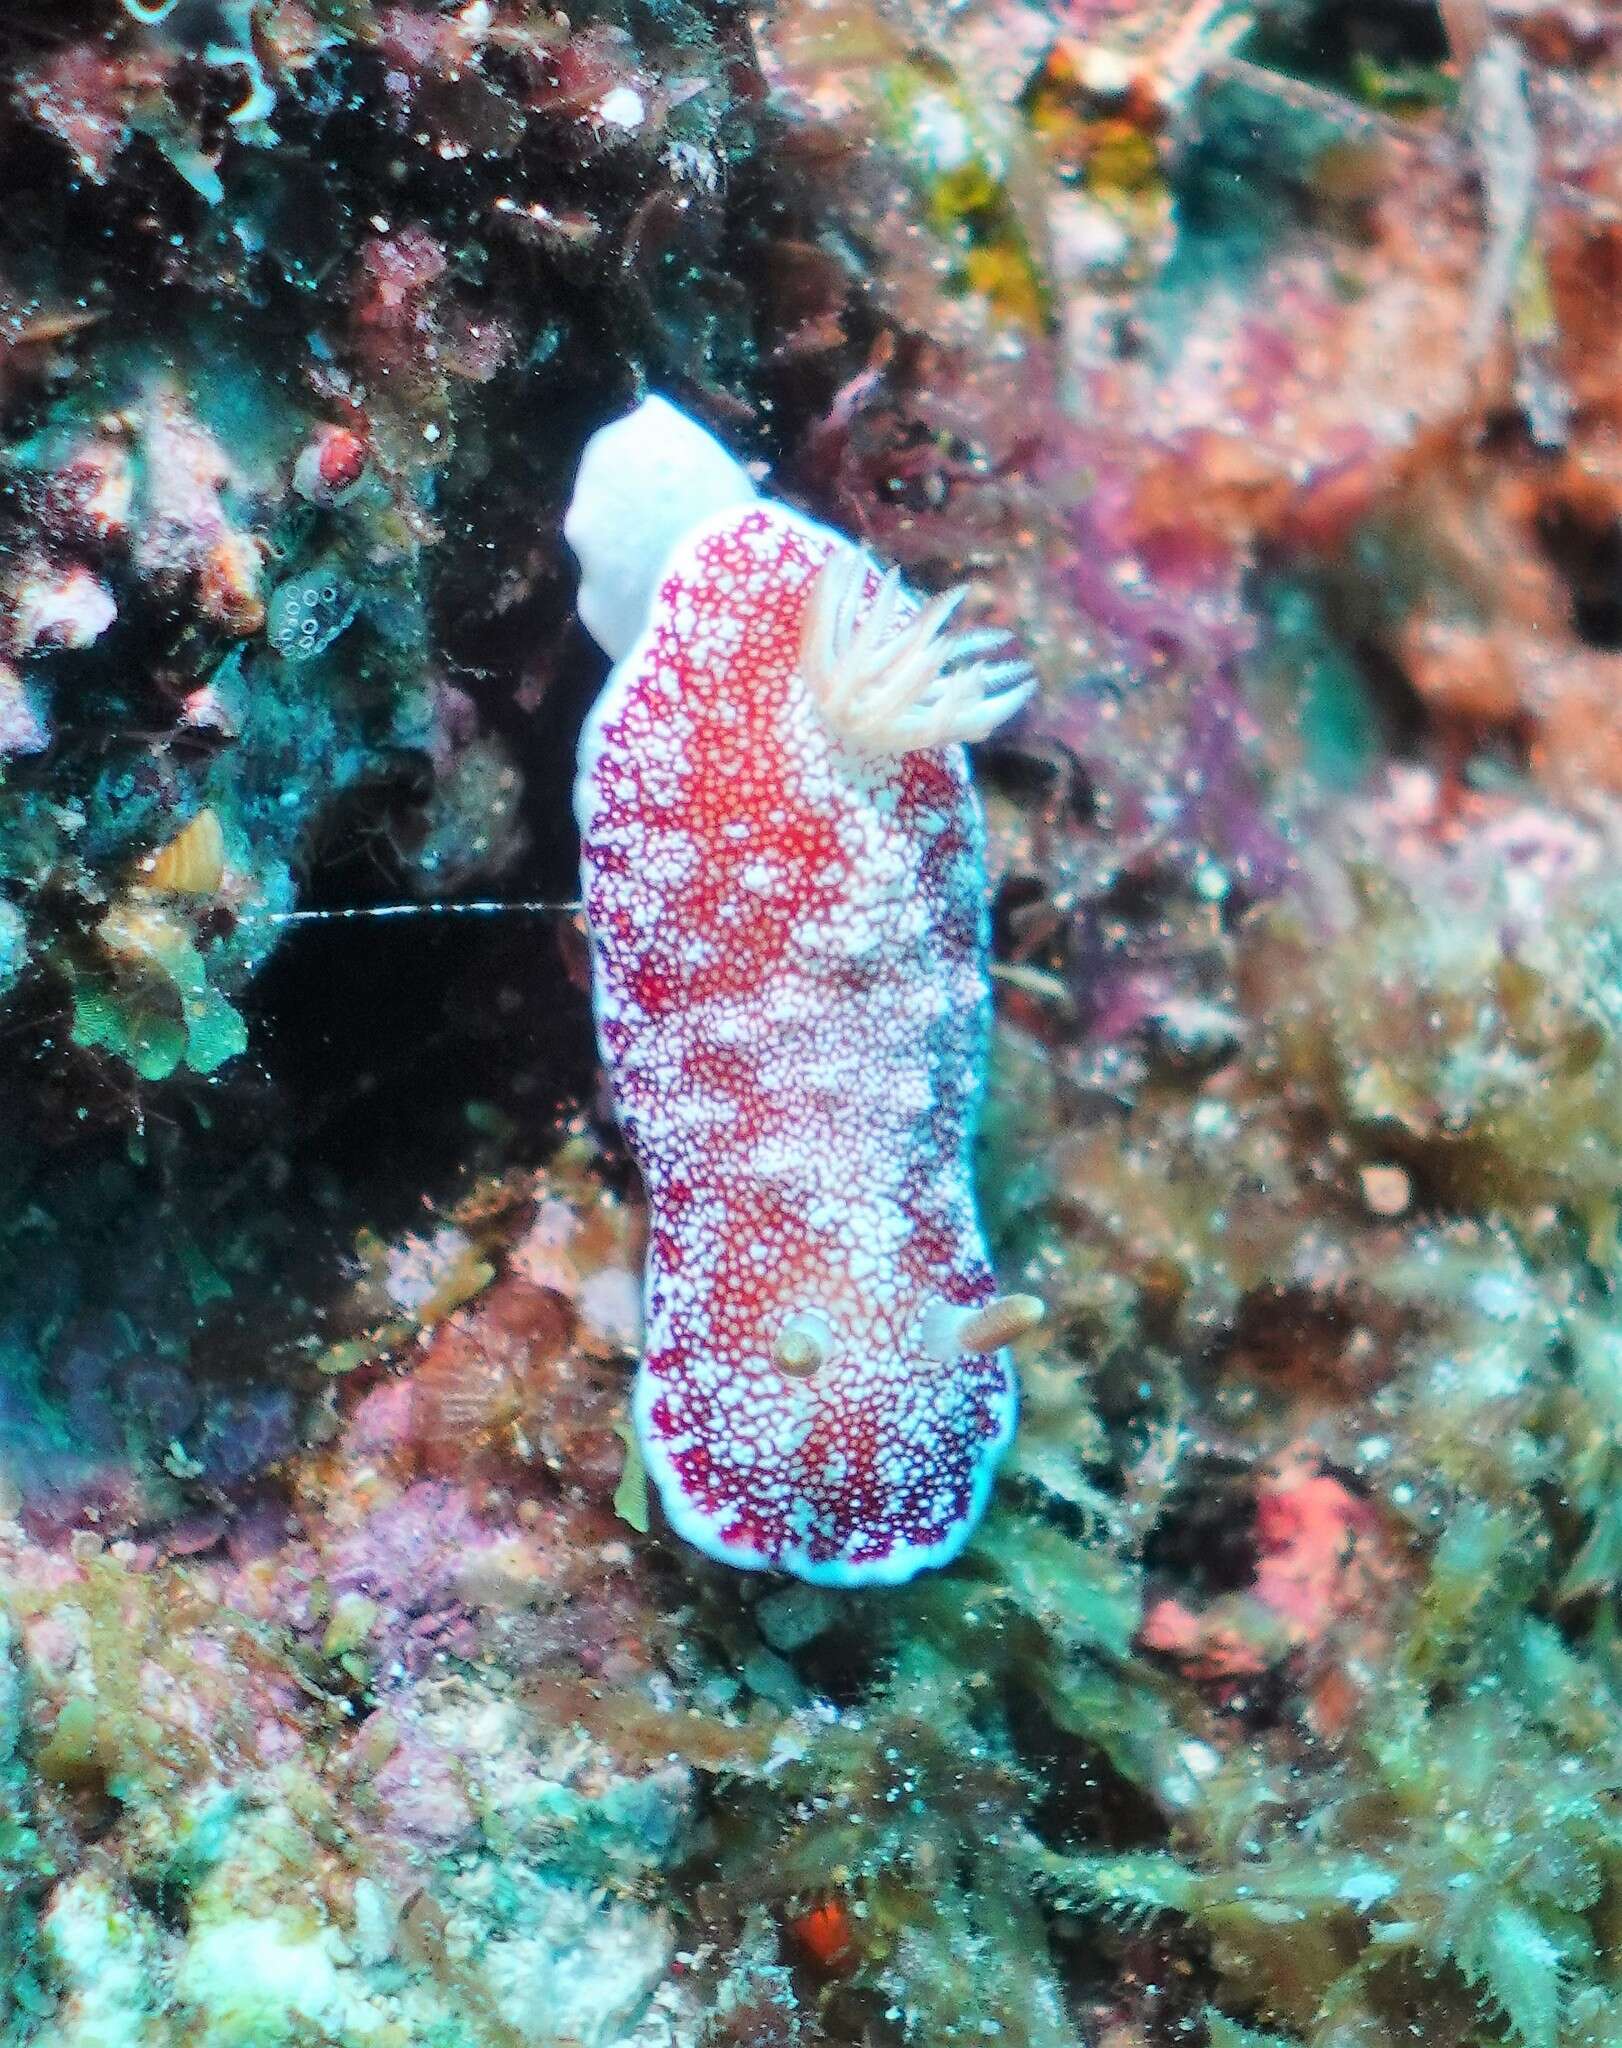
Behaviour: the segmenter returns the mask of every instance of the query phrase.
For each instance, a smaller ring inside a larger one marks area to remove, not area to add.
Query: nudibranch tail
[[[568,527],[598,619],[618,662],[582,734],[577,802],[600,1048],[650,1202],[645,1345],[631,1406],[644,1459],[675,1531],[716,1559],[836,1586],[898,1583],[957,1554],[982,1515],[1018,1409],[1011,1344],[1039,1313],[1029,1296],[998,1297],[975,1204],[971,1156],[989,1038],[988,922],[981,813],[962,745],[1023,702],[1031,684],[1021,663],[986,660],[997,636],[949,631],[959,593],[921,605],[841,536],[739,487],[737,472],[706,452],[693,527],[655,562],[625,544],[638,448],[677,453],[700,430],[654,402],[588,449]],[[650,538],[675,522],[657,505],[642,518]]]
[[[846,544],[836,548],[820,571],[805,609],[800,655],[801,675],[829,726],[848,743],[870,754],[896,754],[983,739],[1027,700],[1036,686],[1026,663],[1012,658],[990,663],[978,658],[1005,642],[1005,636],[986,629],[954,634],[945,629],[968,593],[962,586],[913,609],[904,594],[898,570],[883,575],[864,617],[861,609],[874,569],[862,549]]]

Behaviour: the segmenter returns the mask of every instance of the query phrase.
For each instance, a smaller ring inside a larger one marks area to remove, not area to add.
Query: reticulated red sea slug
[[[842,536],[762,497],[719,442],[657,397],[588,443],[564,531],[582,564],[580,617],[617,663],[584,729],[576,794],[601,1050],[651,1205],[644,1351],[633,1402],[641,1449],[674,1528],[714,1558],[839,1586],[900,1581],[957,1553],[981,1514],[1017,1408],[1009,1341],[1041,1313],[1030,1297],[997,1298],[971,1186],[971,1151],[990,1026],[982,820],[964,749],[1022,703],[1032,685],[1022,664],[984,660],[999,635],[947,632],[957,595],[920,605]]]

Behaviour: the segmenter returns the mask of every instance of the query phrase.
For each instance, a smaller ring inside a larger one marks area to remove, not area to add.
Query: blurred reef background
[[[0,0],[0,2039],[7,2048],[1279,2048],[1622,2048],[1622,1716],[1622,16],[1604,0],[781,1],[756,19],[730,1]],[[653,1528],[624,1443],[637,1339],[638,1194],[597,1086],[577,929],[568,911],[279,924],[292,909],[573,896],[572,749],[603,666],[576,624],[559,519],[584,436],[652,386],[707,420],[789,496],[1021,636],[1043,697],[979,762],[992,824],[1000,1025],[981,1176],[1005,1285],[1042,1294],[1051,1320],[1024,1355],[1025,1419],[989,1518],[959,1565],[898,1591],[837,1595],[729,1574]]]

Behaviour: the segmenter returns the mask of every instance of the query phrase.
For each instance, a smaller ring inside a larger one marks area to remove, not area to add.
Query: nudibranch
[[[899,1582],[958,1553],[982,1513],[1018,1404],[1010,1342],[1042,1313],[1030,1296],[997,1297],[974,1197],[970,1159],[990,1031],[983,823],[964,748],[1017,708],[1032,686],[1023,663],[985,659],[1002,636],[948,631],[961,592],[920,604],[851,541],[758,493],[746,472],[706,430],[656,396],[587,443],[564,531],[582,566],[579,616],[616,663],[581,737],[576,799],[600,1049],[650,1203],[643,1352],[632,1403],[641,1452],[676,1531],[716,1559],[835,1586]]]

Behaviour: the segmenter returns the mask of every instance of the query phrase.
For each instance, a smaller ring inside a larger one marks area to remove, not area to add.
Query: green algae
[[[109,983],[75,992],[72,1031],[73,1042],[86,1048],[107,1050],[127,1061],[144,1081],[165,1080],[182,1062],[199,1075],[211,1074],[246,1048],[247,1034],[242,1016],[209,981],[205,959],[182,927],[155,912],[128,911],[111,913],[96,932],[117,965]]]
[[[717,1758],[715,1882],[776,1898],[787,1918],[832,1892],[852,1917],[854,1954],[819,1996],[835,2038],[878,2020],[905,2040],[1074,2041],[1119,1995],[1119,1972],[1154,1985],[1154,2025],[1234,2048],[1358,2048],[1405,2039],[1555,2048],[1610,2041],[1622,1804],[1614,1612],[1617,1341],[1613,1240],[1589,1220],[1599,1184],[1615,1185],[1606,1111],[1587,1092],[1615,1053],[1608,961],[1612,903],[1558,892],[1534,936],[1487,893],[1419,941],[1413,895],[1388,888],[1367,896],[1340,975],[1321,948],[1282,971],[1277,919],[1255,920],[1240,943],[1246,1050],[1221,1087],[1253,1127],[1246,1145],[1176,1150],[1205,1087],[1161,1073],[1136,1104],[1136,1146],[1180,1158],[1180,1202],[1214,1220],[1209,1245],[1167,1231],[1162,1178],[1073,1179],[1041,1091],[997,1092],[983,1167],[1010,1277],[1045,1286],[1067,1338],[1092,1358],[1085,1377],[1057,1351],[1026,1361],[1027,1427],[985,1528],[951,1572],[786,1633],[765,1601],[760,1625],[813,1689],[833,1677],[853,1699],[827,1726],[803,1712],[776,1724],[770,1765]],[[1320,1639],[1279,1644],[1251,1620],[1249,1680],[1215,1687],[1144,1647],[1147,1589],[1168,1582],[1163,1531],[1179,1510],[1171,1473],[1217,1431],[1240,1469],[1289,1441],[1305,1399],[1319,1435],[1389,1520],[1389,1575]],[[1263,1200],[1279,1211],[1279,1244],[1314,1242],[1340,1319],[1365,1326],[1388,1362],[1341,1416],[1298,1375],[1292,1392],[1249,1360],[1270,1312],[1284,1344],[1313,1342],[1299,1303],[1265,1307],[1277,1257],[1248,1254],[1231,1227],[1265,1125],[1275,1159]],[[1367,1113],[1360,1083],[1398,1051],[1461,1076],[1455,1112],[1407,1119],[1401,1155],[1428,1202],[1394,1258],[1390,1226],[1333,1197],[1300,1237],[1306,1191]],[[1465,1109],[1504,1072],[1480,962],[1509,948],[1537,974],[1516,1028],[1540,1018],[1538,1086],[1505,1091],[1502,1110]],[[1140,1368],[1129,1400],[1110,1392],[1110,1347],[1141,1357],[1171,1330],[1181,1395],[1161,1415],[1158,1381]],[[1122,1247],[1163,1239],[1159,1260],[1115,1261],[1102,1313],[1085,1248],[1100,1209]],[[699,1620],[723,1666],[749,1668],[735,1625],[707,1598]],[[1305,1065],[1290,996],[1335,1003]],[[1477,1005],[1450,1013],[1433,985],[1464,957]],[[1164,1320],[1162,1259],[1189,1267],[1180,1327]],[[1278,1707],[1245,1704],[1268,1663],[1289,1688]],[[1417,981],[1412,1007],[1392,1007],[1391,946]],[[1471,1219],[1492,1187],[1504,1201],[1496,1234]],[[1492,1156],[1456,1154],[1484,1119]],[[1045,1141],[1026,1156],[1020,1115]]]

